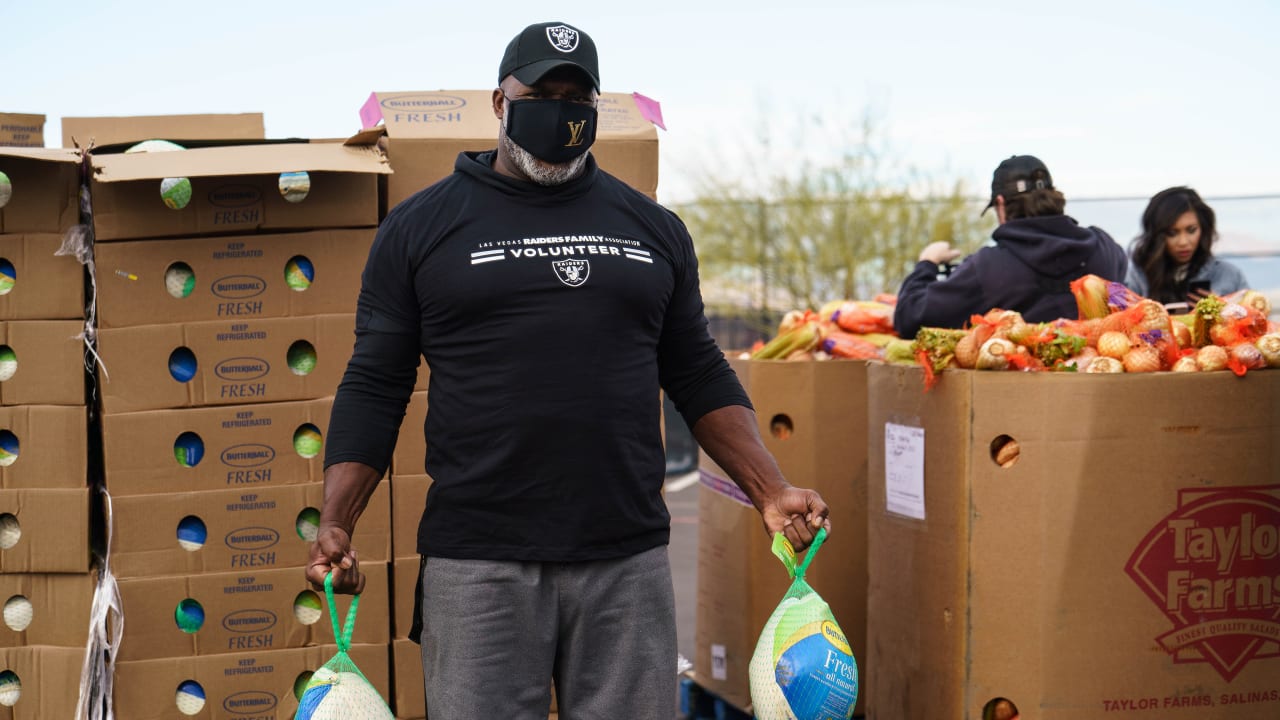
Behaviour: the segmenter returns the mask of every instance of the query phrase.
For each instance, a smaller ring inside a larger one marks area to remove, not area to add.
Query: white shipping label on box
[[[724,645],[718,644],[711,644],[712,674],[713,679],[722,681],[727,680],[727,670],[726,649]]]
[[[886,508],[888,512],[920,520],[925,519],[924,477],[924,428],[885,423],[885,458]]]

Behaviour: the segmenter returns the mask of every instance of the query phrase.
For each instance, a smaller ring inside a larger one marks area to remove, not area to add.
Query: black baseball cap
[[[1051,175],[1043,162],[1031,155],[1014,155],[1000,163],[993,175],[990,200],[983,213],[995,205],[997,195],[1008,198],[1018,194],[1039,189],[1053,189]]]
[[[522,83],[532,86],[549,71],[564,66],[577,67],[590,77],[596,92],[600,90],[597,52],[595,44],[587,34],[565,23],[555,21],[534,24],[527,27],[508,44],[499,68],[499,83],[509,75],[513,75]]]

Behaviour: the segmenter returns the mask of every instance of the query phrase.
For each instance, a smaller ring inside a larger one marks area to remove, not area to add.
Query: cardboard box
[[[866,427],[867,363],[859,361],[787,362],[731,360],[755,407],[762,439],[790,483],[818,491],[829,506],[832,532],[810,569],[806,579],[828,604],[860,663],[867,653],[867,606]],[[699,683],[738,708],[750,708],[748,665],[765,624],[791,584],[784,566],[771,551],[771,539],[764,532],[760,515],[734,483],[704,454],[700,467],[696,634],[694,665]]]
[[[393,453],[391,469],[394,474],[413,475],[422,475],[425,471],[426,442],[424,431],[428,405],[427,392],[415,390],[406,407],[405,416],[400,427],[395,448]],[[425,363],[419,368],[426,368]]]
[[[432,482],[428,475],[393,475],[390,480],[392,495],[391,503],[392,521],[392,540],[393,556],[397,558],[418,557],[417,545],[418,529],[425,506],[426,496]]]
[[[102,437],[106,485],[114,497],[140,494],[252,488],[322,482],[323,478],[323,438],[328,429],[332,399],[138,412],[103,416]]]
[[[393,639],[407,639],[413,624],[413,612],[418,592],[417,580],[421,562],[420,556],[396,558],[392,563],[391,592],[393,597],[392,618],[392,627]]]
[[[0,577],[0,601],[6,609],[0,628],[0,646],[10,647],[25,646],[47,646],[70,647],[84,649],[88,640],[92,604],[97,583],[97,573],[2,573]]]
[[[8,360],[15,363],[8,378],[0,381],[0,405],[55,405],[84,406],[86,402],[85,387],[87,376],[84,363],[85,344],[82,336],[85,327],[83,321],[71,320],[31,320],[27,321],[0,321],[0,353],[6,348],[13,354]],[[0,378],[9,373],[8,368],[0,368]]]
[[[451,174],[459,152],[492,150],[496,147],[500,124],[493,112],[491,90],[445,90],[430,92],[374,92],[385,126],[387,152],[395,173],[387,179],[387,207],[391,208],[418,191]],[[642,116],[631,94],[604,93],[600,96],[597,138],[591,150],[600,167],[652,198],[656,198],[658,175],[658,139],[655,127]]]
[[[323,501],[323,483],[231,490],[129,496],[115,498],[111,566],[117,578],[199,573],[244,572],[282,567],[301,568],[306,565]],[[390,489],[380,483],[359,521],[353,542],[362,561],[386,563],[390,558]]]
[[[0,209],[0,233],[9,234],[32,233],[61,233],[80,222],[78,197],[81,157],[78,151],[57,149],[0,147],[0,171],[8,180],[9,199]]]
[[[872,365],[869,372],[869,628],[866,691],[869,717],[982,718],[984,705],[996,697],[1008,698],[1027,716],[1051,720],[1088,717],[1269,718],[1280,716],[1280,598],[1277,529],[1280,525],[1280,372],[1115,375],[945,371],[936,387],[924,393],[920,368]],[[1008,467],[995,463],[996,451],[1006,437],[1017,441],[1021,451]]]
[[[0,720],[47,720],[51,718],[75,718],[78,703],[80,674],[85,652],[83,648],[35,647],[8,647],[0,645],[0,673],[15,673],[21,687],[20,694],[12,706],[0,705]]]
[[[421,651],[421,646],[408,639],[394,639],[392,643],[393,667],[393,701],[391,705],[397,718],[426,718],[425,697],[425,687]]]
[[[263,231],[376,226],[378,221],[377,175],[390,172],[385,156],[374,146],[331,143],[263,143],[199,148],[167,152],[93,154],[91,187],[96,241],[199,235],[221,235]],[[179,210],[168,207],[161,195],[161,181],[166,178],[187,178],[190,183],[190,202]],[[281,189],[281,173],[305,172],[309,175],[309,192],[302,198],[286,199]]]
[[[335,643],[323,591],[310,590],[301,566],[249,572],[120,579],[119,586],[126,629],[119,648],[118,661],[188,657],[297,648]],[[387,563],[361,562],[361,570],[366,576],[366,586],[361,598],[352,644],[380,644],[385,647],[390,641]],[[350,596],[340,598],[341,616],[345,621]],[[194,632],[186,632],[176,624],[180,615]],[[199,623],[193,602],[203,609],[203,621]],[[295,601],[305,602],[295,614]],[[307,625],[298,617],[315,621]]]
[[[44,127],[46,116],[41,114],[0,113],[0,146],[30,147],[43,148],[45,143],[44,136]]]
[[[101,147],[124,143],[134,143],[151,139],[165,139],[180,143],[184,140],[258,140],[266,138],[262,113],[243,113],[239,114],[199,114],[152,116],[100,117],[62,117],[62,147]]]
[[[98,326],[109,328],[153,324],[249,318],[291,317],[355,312],[362,272],[376,231],[371,228],[176,240],[105,243],[96,248],[95,260],[98,271]],[[186,287],[180,284],[170,288],[171,281],[190,277]]]
[[[103,411],[108,414],[158,409],[315,399],[334,395],[354,347],[354,314],[140,326],[99,331],[99,352],[107,373],[102,378]],[[310,372],[301,376],[290,365],[303,372],[314,363]]]
[[[203,694],[203,707],[194,715],[212,720],[243,720],[247,717],[275,720],[291,720],[297,711],[299,692],[311,674],[338,653],[335,644],[303,648],[123,662],[116,664],[113,695],[115,715],[123,720],[169,720],[188,716],[177,708],[175,698],[180,687],[195,701]],[[384,699],[390,697],[389,647],[384,644],[353,644],[347,654]]]
[[[88,445],[87,412],[85,406],[0,406],[0,458],[11,463],[0,468],[0,488],[9,489],[61,488],[70,489],[86,488],[88,481]]]
[[[75,257],[55,255],[62,243],[61,235],[33,233],[0,235],[0,272],[10,276],[11,287],[0,295],[0,320],[84,319],[84,286],[85,276],[83,267]]]
[[[86,573],[90,568],[90,488],[76,489],[32,489],[0,490],[0,523],[4,528],[4,547],[0,545],[0,573]]]

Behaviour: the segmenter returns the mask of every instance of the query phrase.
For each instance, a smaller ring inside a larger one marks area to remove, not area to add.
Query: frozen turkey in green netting
[[[847,639],[826,603],[804,579],[805,571],[828,533],[821,528],[799,566],[792,545],[781,533],[775,534],[772,550],[784,564],[793,582],[766,623],[749,664],[749,683],[753,709],[758,720],[848,720],[853,714],[858,692],[857,666]]]

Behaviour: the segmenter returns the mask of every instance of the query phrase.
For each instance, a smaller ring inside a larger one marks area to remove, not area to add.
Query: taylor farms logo
[[[252,715],[265,714],[274,709],[277,703],[277,698],[272,694],[261,691],[246,691],[231,695],[224,699],[223,704],[224,709],[231,713],[241,715]]]
[[[388,110],[399,112],[416,112],[449,111],[461,109],[467,104],[465,99],[457,96],[430,94],[409,94],[394,96],[381,100],[381,106]]]
[[[238,529],[228,533],[225,539],[226,545],[232,549],[248,551],[264,549],[276,545],[280,538],[279,533],[269,528],[263,527],[249,527]]]
[[[252,357],[238,357],[225,360],[217,364],[214,369],[215,374],[221,379],[229,381],[247,381],[261,378],[268,374],[271,366],[264,359]]]
[[[1173,629],[1155,639],[1176,663],[1209,663],[1228,683],[1254,659],[1280,657],[1280,485],[1208,489],[1184,489],[1179,492],[1177,509],[1159,522],[1145,537],[1126,565],[1126,571],[1173,625]]]
[[[208,196],[210,204],[218,207],[229,208],[247,207],[259,203],[262,198],[261,192],[254,186],[242,184],[231,184],[218,187],[210,191]]]
[[[247,443],[233,446],[228,448],[221,453],[221,461],[226,465],[234,467],[255,467],[267,464],[275,458],[275,451],[272,447],[262,444]]]
[[[211,290],[214,295],[227,299],[243,299],[257,296],[266,290],[266,282],[261,278],[249,275],[234,275],[216,279],[211,286]]]
[[[252,609],[233,612],[223,618],[222,625],[228,631],[239,633],[253,633],[265,631],[275,626],[277,619],[275,614],[267,610]]]

